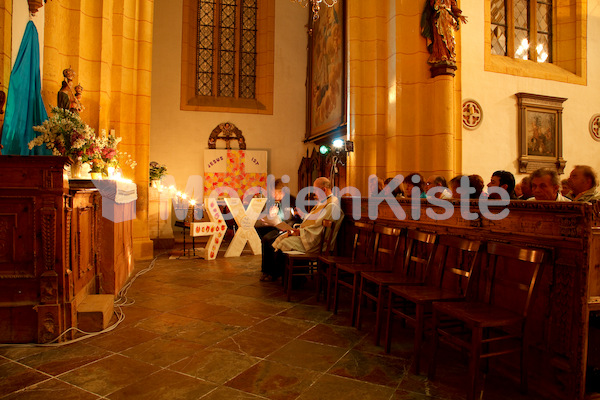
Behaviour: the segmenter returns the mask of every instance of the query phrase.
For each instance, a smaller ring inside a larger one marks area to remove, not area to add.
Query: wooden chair
[[[324,296],[326,300],[326,310],[330,311],[332,288],[337,264],[344,263],[359,263],[364,264],[369,263],[372,256],[372,249],[371,242],[374,224],[365,222],[355,221],[353,224],[354,235],[352,245],[351,255],[323,255],[319,257],[317,270],[319,278],[317,282],[317,301],[319,301],[321,292],[323,287],[323,282],[325,282]]]
[[[479,259],[480,241],[470,240],[452,236],[440,236],[436,253],[433,257],[434,263],[431,273],[432,277],[426,285],[420,286],[393,285],[389,287],[389,293],[387,305],[388,310],[384,340],[386,348],[386,352],[390,353],[393,316],[396,315],[415,326],[414,344],[415,364],[415,373],[419,374],[420,370],[421,348],[423,335],[425,330],[425,319],[431,317],[432,302],[437,301],[453,301],[464,300],[469,288],[474,267]]]
[[[403,231],[401,228],[395,228],[379,225],[375,225],[374,230],[374,247],[372,259],[369,263],[340,263],[336,264],[336,268],[337,272],[334,278],[334,314],[338,312],[339,288],[344,287],[348,288],[352,291],[351,308],[351,317],[352,325],[355,325],[356,307],[356,300],[361,273],[368,271],[389,270],[391,263],[396,257],[398,251],[401,235]]]
[[[323,225],[323,231],[321,235],[318,250],[314,252],[303,253],[291,251],[287,252],[283,252],[286,258],[284,275],[283,280],[284,286],[287,296],[287,301],[290,301],[292,288],[292,280],[294,276],[314,276],[317,271],[317,261],[320,255],[329,255],[334,245],[337,221],[325,219],[322,223]]]
[[[521,387],[525,393],[527,386],[527,345],[525,334],[526,321],[536,281],[541,272],[545,251],[493,242],[487,244],[488,261],[485,265],[486,270],[482,270],[482,276],[486,276],[484,293],[480,300],[472,300],[461,302],[433,302],[433,348],[429,370],[429,376],[432,380],[435,375],[438,343],[440,339],[454,347],[469,353],[469,382],[467,396],[468,400],[475,400],[481,359],[487,360],[491,357],[520,351]]]
[[[422,232],[412,229],[408,229],[406,237],[407,241],[405,251],[404,259],[401,265],[394,263],[391,271],[384,272],[378,271],[360,273],[360,286],[358,294],[358,306],[356,322],[356,328],[361,329],[361,313],[363,298],[372,300],[376,306],[375,339],[375,343],[379,345],[382,317],[385,304],[384,303],[387,287],[391,285],[423,285],[433,259],[432,255],[434,254],[437,240],[437,235],[433,233]]]

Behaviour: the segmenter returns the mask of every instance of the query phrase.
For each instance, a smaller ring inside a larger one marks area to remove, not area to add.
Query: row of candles
[[[186,193],[176,189],[174,185],[168,187],[164,187],[159,181],[157,188],[158,192],[162,196],[163,191],[167,193],[169,198],[171,198],[175,200],[173,204],[175,209],[177,211],[183,209],[187,210],[189,206],[191,206],[192,218],[195,219],[195,208],[197,201],[193,198],[188,198],[188,195]],[[181,218],[176,211],[177,219],[184,219],[187,217],[185,215]]]

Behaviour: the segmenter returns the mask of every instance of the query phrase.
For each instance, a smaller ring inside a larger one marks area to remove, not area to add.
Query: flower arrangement
[[[44,144],[55,155],[66,156],[74,160],[79,160],[86,162],[93,159],[95,153],[99,151],[94,130],[82,121],[78,115],[67,110],[55,107],[52,110],[53,115],[41,125],[32,128],[41,134],[28,143],[29,149]]]
[[[122,138],[112,135],[107,135],[106,130],[102,128],[101,135],[97,139],[99,150],[98,158],[103,162],[105,166],[109,166],[116,167],[119,165],[119,159],[118,157],[119,153],[117,149],[117,145],[121,142]]]
[[[149,176],[150,180],[160,180],[167,172],[167,167],[158,163],[154,161],[152,161],[151,163],[150,161]]]
[[[52,110],[52,116],[41,125],[32,128],[41,134],[29,142],[29,148],[45,144],[47,148],[51,150],[54,155],[66,156],[75,161],[90,162],[91,172],[107,172],[108,167],[118,168],[122,163],[134,169],[137,164],[130,154],[117,150],[117,145],[121,142],[122,138],[111,134],[107,135],[106,130],[102,130],[100,135],[96,136],[94,130],[82,121],[78,114],[54,106]]]

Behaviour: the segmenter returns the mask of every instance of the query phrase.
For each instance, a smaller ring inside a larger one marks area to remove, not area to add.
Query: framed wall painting
[[[319,12],[319,19],[313,19],[313,11],[309,11],[309,43],[308,66],[307,99],[307,130],[305,138],[307,142],[314,142],[332,136],[345,134],[346,120],[346,53],[345,49],[346,25],[345,21],[346,9],[346,0],[339,0],[331,8],[322,3]]]
[[[563,98],[524,93],[517,93],[518,105],[519,112],[518,116],[520,149],[519,166],[519,173],[529,173],[539,168],[550,168],[562,175],[566,162],[562,157],[562,120],[563,104],[567,99]]]

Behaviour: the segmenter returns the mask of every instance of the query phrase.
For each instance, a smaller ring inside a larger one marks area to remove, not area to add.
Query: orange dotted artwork
[[[262,151],[230,150],[205,150],[205,157],[204,184],[204,194],[207,198],[216,189],[222,190],[226,187],[231,189],[236,192],[239,198],[243,198],[244,195],[249,189],[258,188],[266,189],[267,168],[266,161],[266,152]],[[227,197],[231,196],[221,194],[220,196]]]
[[[222,241],[220,238],[224,235],[227,228],[223,221],[222,216],[218,208],[215,215],[208,213],[210,222],[191,222],[190,236],[210,236],[203,253],[203,258],[210,260],[215,259],[218,253]],[[216,207],[217,202],[216,199],[208,198],[204,200],[206,209],[214,209],[211,207]]]

